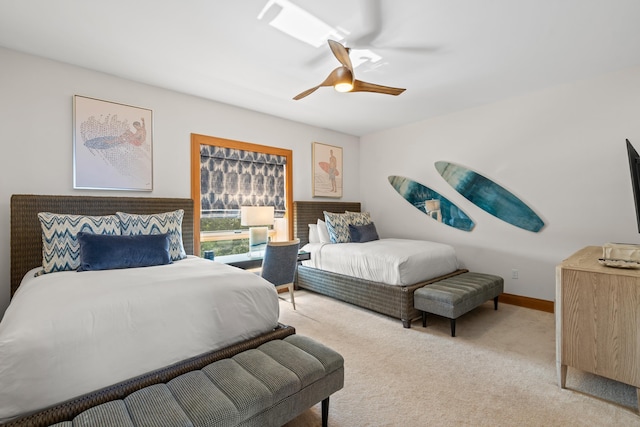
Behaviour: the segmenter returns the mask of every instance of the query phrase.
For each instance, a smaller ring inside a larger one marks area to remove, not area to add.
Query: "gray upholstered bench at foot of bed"
[[[322,402],[322,425],[327,426],[329,396],[343,387],[344,371],[342,355],[306,337],[293,334],[281,340],[269,341],[255,349],[247,350],[232,357],[214,362],[199,370],[192,371],[179,376],[166,383],[152,385],[132,393],[123,399],[107,402],[89,409],[76,416],[73,420],[53,424],[57,427],[86,426],[167,426],[281,426],[318,402]]]
[[[457,318],[491,299],[494,299],[494,309],[497,310],[498,302],[498,296],[503,292],[504,280],[498,276],[480,273],[467,272],[423,287],[414,292],[414,307],[422,312],[423,327],[426,327],[426,314],[431,313],[449,318],[451,326],[451,336],[455,338],[455,323]]]

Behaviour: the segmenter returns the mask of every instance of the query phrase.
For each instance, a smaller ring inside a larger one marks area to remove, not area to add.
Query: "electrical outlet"
[[[512,272],[512,279],[518,279],[518,271],[517,269],[513,269]]]

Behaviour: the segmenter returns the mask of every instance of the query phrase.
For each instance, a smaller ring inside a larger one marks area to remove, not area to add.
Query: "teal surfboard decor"
[[[435,167],[443,178],[456,190],[463,196],[480,208],[492,215],[519,228],[534,232],[540,231],[545,225],[543,221],[534,211],[511,192],[489,179],[465,167],[444,161],[436,161]]]
[[[466,231],[471,231],[475,225],[473,221],[465,213],[449,200],[435,191],[419,183],[408,178],[393,175],[388,177],[389,182],[393,187],[402,197],[419,210],[435,220],[444,224]]]

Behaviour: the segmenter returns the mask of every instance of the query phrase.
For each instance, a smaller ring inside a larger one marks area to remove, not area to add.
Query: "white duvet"
[[[311,253],[311,260],[303,262],[303,265],[362,279],[392,285],[411,285],[449,273],[459,268],[458,262],[454,248],[449,245],[435,242],[403,239],[387,238],[363,243],[341,243],[337,244],[319,243],[306,244],[303,248]]]
[[[274,286],[255,274],[219,263],[191,256],[169,265],[106,271],[61,272],[32,277],[37,268],[28,273],[13,298],[0,324],[0,421],[57,403],[209,351],[256,336],[277,326],[279,314],[278,298]]]

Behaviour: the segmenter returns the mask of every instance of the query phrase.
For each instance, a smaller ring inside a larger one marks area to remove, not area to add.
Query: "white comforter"
[[[371,281],[393,285],[410,285],[449,273],[459,268],[458,261],[453,247],[445,244],[427,241],[386,238],[364,243],[341,243],[337,244],[317,243],[304,245],[304,249],[311,252],[311,260],[303,262],[303,265]]]
[[[222,264],[195,257],[190,257],[169,265],[106,271],[62,272],[33,277],[34,270],[27,274],[0,323],[0,421],[65,400],[224,346],[256,336],[277,326],[279,314],[278,298],[274,286],[255,274]]]

